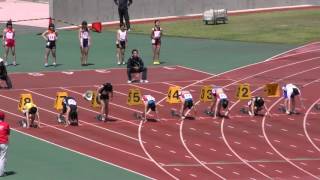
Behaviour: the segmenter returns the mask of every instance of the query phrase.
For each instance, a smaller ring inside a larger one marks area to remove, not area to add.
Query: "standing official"
[[[6,115],[2,112],[0,112],[0,177],[3,176],[5,176],[5,169],[7,157],[8,141],[10,133],[10,127],[8,123],[6,122],[4,122],[5,116]]]
[[[129,7],[132,3],[132,0],[114,0],[115,3],[118,7],[118,11],[120,20],[120,24],[124,24],[123,19],[124,17],[126,24],[126,28],[127,26],[128,31],[130,31],[130,24],[129,20],[128,5]]]

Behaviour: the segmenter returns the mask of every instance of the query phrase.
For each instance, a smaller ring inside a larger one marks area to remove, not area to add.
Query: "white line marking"
[[[294,145],[290,145],[290,147],[296,148],[298,147]]]

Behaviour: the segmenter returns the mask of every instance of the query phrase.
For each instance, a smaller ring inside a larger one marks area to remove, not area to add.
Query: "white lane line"
[[[274,170],[277,172],[281,174],[282,174],[282,171],[280,170]]]
[[[172,150],[168,151],[171,153],[176,154],[176,151]]]
[[[290,147],[297,148],[297,146],[295,145],[290,145]]]
[[[251,149],[256,150],[258,148],[254,147],[250,147]]]
[[[178,168],[174,168],[174,170],[179,172],[182,171]]]
[[[237,172],[233,172],[233,174],[239,175],[241,174]]]

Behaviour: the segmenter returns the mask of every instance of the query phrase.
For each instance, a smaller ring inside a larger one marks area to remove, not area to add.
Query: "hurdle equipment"
[[[200,98],[199,98],[201,102],[209,102],[213,100],[212,95],[212,86],[203,86],[201,89],[201,91]]]
[[[267,97],[280,97],[280,87],[278,83],[268,83],[270,84],[266,84],[264,88],[264,92],[265,91]]]
[[[182,89],[178,86],[170,86],[168,90],[166,102],[170,103],[171,104],[177,103],[181,103],[181,101],[179,97],[179,90]]]
[[[67,92],[57,92],[56,94],[56,98],[54,104],[54,108],[59,111],[59,110],[63,109],[62,103],[64,98],[68,96]]]
[[[141,96],[142,98],[140,90],[137,88],[133,88],[135,89],[129,89],[128,95],[127,104],[131,106],[136,105],[141,105],[142,103],[141,98],[142,100]]]
[[[247,83],[243,84],[239,84],[237,91],[236,97],[240,100],[247,100],[251,99],[251,96],[250,85]]]
[[[22,112],[23,112],[23,107],[28,103],[33,103],[32,95],[30,94],[20,94],[20,98],[18,106],[18,110]]]

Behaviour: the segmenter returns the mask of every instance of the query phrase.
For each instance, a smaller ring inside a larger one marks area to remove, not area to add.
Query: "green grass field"
[[[167,36],[190,37],[199,38],[206,38],[220,40],[245,41],[250,42],[276,43],[293,44],[301,44],[316,40],[320,40],[320,10],[289,10],[291,11],[272,12],[229,16],[229,20],[228,24],[212,25],[204,25],[201,19],[183,20],[172,22],[162,22],[161,25],[164,30],[164,34]],[[147,24],[138,24],[133,26],[133,33],[150,34],[151,28],[153,27],[153,23]]]

